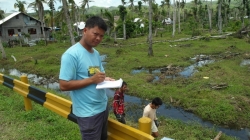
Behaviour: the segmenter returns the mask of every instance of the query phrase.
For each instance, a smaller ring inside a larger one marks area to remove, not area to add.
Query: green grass
[[[250,53],[249,48],[249,44],[243,39],[234,38],[230,36],[225,39],[210,39],[210,41],[200,40],[185,41],[173,42],[178,39],[190,37],[189,35],[179,34],[174,38],[171,37],[171,33],[163,33],[163,37],[153,37],[154,44],[153,45],[154,57],[148,57],[148,46],[145,36],[127,40],[118,40],[118,46],[115,46],[111,43],[104,43],[95,48],[102,54],[107,55],[107,62],[105,70],[108,76],[118,79],[121,78],[128,83],[129,90],[127,94],[139,97],[145,99],[151,99],[157,96],[161,97],[165,104],[170,104],[176,106],[181,107],[185,110],[192,112],[204,119],[212,122],[216,125],[228,126],[238,128],[250,127],[249,115],[250,107],[249,93],[250,89],[249,66],[240,66],[241,61],[247,57]],[[60,58],[63,52],[70,46],[69,43],[58,43],[45,46],[24,47],[4,48],[8,58],[7,60],[1,60],[0,67],[7,69],[15,68],[23,72],[35,74],[48,78],[53,77],[57,80],[60,67]],[[204,54],[210,56],[216,62],[197,68],[198,72],[189,78],[164,79],[154,83],[147,82],[147,78],[153,75],[144,72],[137,74],[131,74],[131,70],[139,68],[146,68],[144,69],[165,67],[169,65],[177,66],[184,68],[195,63],[194,61],[190,61],[190,58],[200,54]],[[212,88],[212,85],[226,83],[228,87],[218,90]],[[177,138],[176,133],[184,133],[178,135],[190,134],[187,132],[180,132],[182,129],[177,129],[175,134],[165,132],[173,138]],[[12,53],[16,57],[17,61],[15,63],[11,57]],[[199,134],[195,134],[191,136],[196,138],[200,139]],[[198,128],[194,133],[200,133],[197,131],[206,131]],[[210,79],[203,79],[204,75]],[[209,135],[211,138],[214,133]],[[172,97],[173,102],[170,101]]]
[[[60,140],[64,139],[69,140],[73,140],[80,139],[80,133],[77,124],[74,123],[60,116],[38,104],[32,101],[32,111],[25,111],[24,106],[24,101],[22,96],[5,87],[1,86],[0,93],[0,118],[1,116],[0,123],[0,133],[1,139],[5,140],[9,140],[13,139],[18,140]]]
[[[0,92],[0,129],[0,133],[1,139],[8,140],[14,139],[17,140],[22,140],[26,139],[33,140],[76,140],[80,139],[80,133],[77,124],[66,119],[53,112],[42,106],[32,101],[32,110],[28,111],[25,111],[24,106],[24,101],[22,96],[8,88],[1,85]],[[216,137],[217,133],[214,129],[205,128],[195,123],[184,123],[180,121],[166,118],[159,118],[160,124],[159,131],[161,135],[159,139],[163,136],[166,136],[178,140],[187,139],[210,139]],[[138,129],[138,124],[139,123],[127,120],[127,125]],[[220,139],[223,140],[234,140],[234,138],[227,136],[223,134]],[[109,118],[116,119],[111,110],[110,113]],[[58,94],[57,95],[67,99],[69,98]],[[111,99],[109,99],[109,105],[111,105]]]

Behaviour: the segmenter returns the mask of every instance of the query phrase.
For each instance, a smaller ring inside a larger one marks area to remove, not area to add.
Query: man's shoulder
[[[151,110],[151,108],[149,104],[144,107],[144,111],[148,111],[147,112]]]

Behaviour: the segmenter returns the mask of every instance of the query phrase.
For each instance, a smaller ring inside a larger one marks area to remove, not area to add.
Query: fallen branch
[[[221,138],[222,132],[220,130],[219,132],[215,138],[212,140],[219,140],[220,136]]]

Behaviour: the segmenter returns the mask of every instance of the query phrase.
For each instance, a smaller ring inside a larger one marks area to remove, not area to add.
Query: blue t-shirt
[[[104,69],[101,62],[100,56],[98,51],[93,48],[94,52],[92,53],[88,52],[79,42],[69,48],[62,56],[61,61],[61,65],[59,79],[67,81],[74,80],[78,80],[88,78],[94,75],[95,73],[95,68],[99,69],[100,71],[104,72]],[[70,95],[72,100],[73,106],[73,114],[74,114],[79,117],[88,117],[93,116],[106,110],[107,102],[108,99],[104,89],[96,89],[96,84],[92,84],[83,88],[71,91],[70,90]]]

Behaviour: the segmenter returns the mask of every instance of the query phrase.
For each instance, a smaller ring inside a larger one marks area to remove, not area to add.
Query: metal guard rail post
[[[21,77],[21,81],[12,78],[4,75],[0,73],[0,84],[1,84],[13,90],[18,93],[24,97],[24,102],[26,111],[30,110],[32,109],[31,100],[43,106],[75,123],[77,123],[76,117],[72,112],[72,102],[56,95],[49,92],[46,92],[28,84],[28,80],[26,75],[22,75]],[[117,121],[110,118],[108,118],[108,140],[152,140],[155,138],[150,135],[151,131],[151,120],[148,118],[143,117],[139,119],[139,129],[137,129],[121,123]]]

